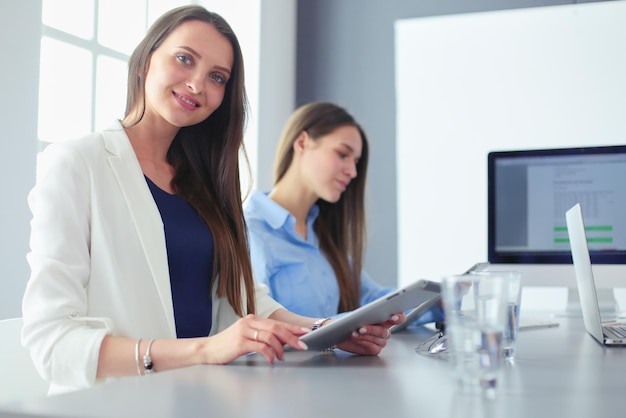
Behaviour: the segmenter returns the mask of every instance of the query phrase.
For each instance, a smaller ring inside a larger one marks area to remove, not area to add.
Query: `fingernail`
[[[353,331],[352,334],[353,337],[358,337],[359,335],[359,333],[357,331]]]
[[[399,317],[398,315],[394,315],[391,317],[392,321],[396,322],[399,321]]]
[[[304,341],[299,340],[299,343],[298,344],[300,348],[304,350],[308,350],[308,347]]]
[[[368,333],[367,332],[367,329],[364,327],[363,327],[359,329],[359,333],[364,334]]]

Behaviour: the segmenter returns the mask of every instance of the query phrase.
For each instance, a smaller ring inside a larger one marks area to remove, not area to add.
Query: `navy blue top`
[[[207,336],[210,332],[212,320],[211,279],[214,255],[213,238],[209,229],[189,203],[177,195],[170,194],[161,189],[146,177],[147,182],[161,215],[164,227],[176,330],[178,338],[183,338]]]

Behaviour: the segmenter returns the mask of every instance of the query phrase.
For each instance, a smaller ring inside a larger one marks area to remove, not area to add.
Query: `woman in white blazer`
[[[169,11],[156,21],[130,58],[128,94],[125,118],[106,130],[72,141],[48,146],[39,157],[36,184],[28,197],[32,213],[29,263],[32,271],[23,300],[23,341],[41,375],[53,384],[51,392],[88,386],[105,379],[206,363],[223,364],[254,350],[272,361],[283,358],[283,344],[306,350],[299,336],[322,324],[325,318],[307,318],[290,313],[268,296],[266,287],[253,284],[240,193],[238,154],[242,146],[246,104],[241,51],[236,37],[223,18],[197,6],[186,6]],[[378,355],[389,337],[388,327],[405,319],[399,314],[382,325],[366,326],[339,346],[356,354]]]

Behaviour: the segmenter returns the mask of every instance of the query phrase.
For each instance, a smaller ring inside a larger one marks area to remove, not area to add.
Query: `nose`
[[[202,93],[204,84],[204,77],[198,74],[193,73],[189,79],[186,83],[187,87],[192,93],[197,94],[198,94]]]
[[[352,179],[354,179],[357,175],[357,163],[354,161],[350,161],[347,166],[346,168],[346,172],[348,176]]]

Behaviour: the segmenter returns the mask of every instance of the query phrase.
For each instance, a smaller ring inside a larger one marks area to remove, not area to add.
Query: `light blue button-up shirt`
[[[304,316],[324,318],[337,315],[340,297],[338,284],[333,268],[321,250],[318,238],[313,228],[314,223],[319,213],[318,205],[313,205],[307,217],[307,240],[303,239],[295,230],[295,217],[273,200],[264,192],[256,191],[251,196],[245,210],[253,272],[256,280],[268,286],[272,297],[290,311]],[[394,288],[384,287],[376,283],[366,272],[362,271],[361,277],[360,304],[364,305],[394,290]],[[441,310],[437,307],[423,315],[415,322],[424,323],[443,320]]]

